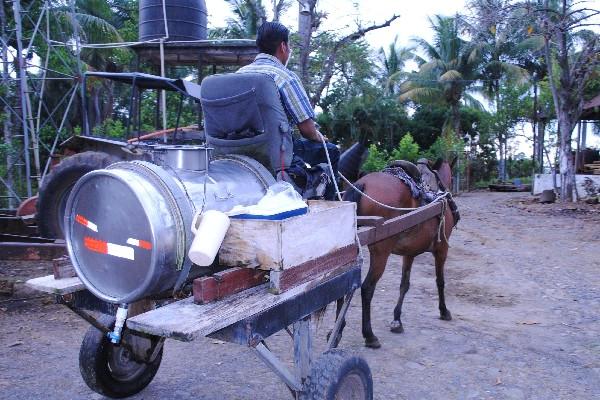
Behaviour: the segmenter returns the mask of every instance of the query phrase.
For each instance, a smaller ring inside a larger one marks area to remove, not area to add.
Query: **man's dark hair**
[[[282,41],[283,42],[288,43],[289,37],[289,31],[287,27],[278,22],[265,22],[258,28],[256,42],[258,48],[260,52],[272,55],[275,55],[276,50]]]

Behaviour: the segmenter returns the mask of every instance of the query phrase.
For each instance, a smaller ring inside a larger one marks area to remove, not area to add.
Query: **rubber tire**
[[[300,395],[300,399],[305,400],[351,400],[347,397],[336,397],[344,382],[344,378],[354,375],[359,377],[364,389],[364,394],[356,393],[357,397],[352,396],[352,399],[373,400],[373,381],[370,369],[366,361],[361,357],[344,350],[338,349],[334,349],[324,353],[312,366],[310,373],[305,382],[304,390]]]
[[[113,398],[122,398],[131,396],[141,391],[150,384],[159,369],[162,359],[164,346],[154,360],[150,364],[145,364],[145,368],[131,380],[127,381],[116,379],[109,367],[108,360],[110,348],[116,346],[110,342],[106,335],[91,325],[84,337],[80,350],[79,361],[80,372],[84,381],[90,389],[102,395]],[[98,319],[102,324],[110,327],[114,326],[115,319],[113,316],[103,315]]]
[[[39,190],[39,195],[37,203],[37,223],[40,236],[47,238],[60,239],[64,238],[63,225],[64,208],[66,204],[66,200],[76,182],[84,175],[89,172],[107,167],[109,165],[119,160],[115,157],[101,152],[88,151],[75,154],[64,159],[45,177]]]

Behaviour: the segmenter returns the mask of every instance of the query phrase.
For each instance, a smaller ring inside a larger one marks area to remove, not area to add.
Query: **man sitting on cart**
[[[241,73],[260,73],[270,76],[276,84],[282,104],[291,125],[297,126],[302,137],[295,140],[293,149],[294,157],[290,170],[291,175],[295,176],[302,170],[307,163],[312,166],[329,163],[322,143],[325,139],[334,175],[337,176],[340,153],[336,146],[328,142],[326,137],[320,133],[314,120],[315,114],[308,97],[297,75],[286,67],[291,54],[291,48],[289,42],[289,29],[277,22],[265,22],[258,28],[256,43],[260,52],[252,64],[243,67],[236,72]],[[324,195],[324,199],[333,200],[335,196],[333,184],[329,181]],[[325,169],[324,173],[329,177],[329,170]]]

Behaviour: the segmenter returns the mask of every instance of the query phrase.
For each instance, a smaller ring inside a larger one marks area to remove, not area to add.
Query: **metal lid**
[[[174,215],[162,193],[158,190],[146,179],[135,171],[114,169],[92,171],[79,180],[70,195],[65,216],[65,228],[68,250],[79,277],[88,289],[98,297],[104,300],[116,303],[126,303],[134,300],[149,290],[161,277],[161,267],[165,260],[165,249],[171,247],[176,240],[176,229],[168,229],[175,226]]]

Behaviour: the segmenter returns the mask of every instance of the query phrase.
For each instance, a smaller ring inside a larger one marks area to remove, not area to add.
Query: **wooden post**
[[[302,382],[307,378],[310,372],[312,340],[310,328],[310,316],[298,321],[293,324],[294,340],[294,360],[299,380]]]

